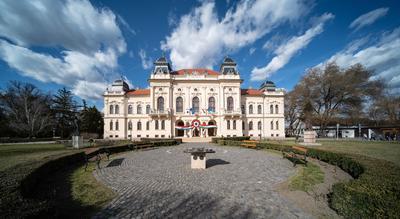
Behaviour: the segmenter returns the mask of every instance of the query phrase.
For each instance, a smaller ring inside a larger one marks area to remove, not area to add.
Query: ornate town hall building
[[[268,138],[284,138],[284,93],[283,89],[276,88],[273,82],[267,81],[261,85],[259,89],[241,89],[240,86],[242,82],[235,62],[230,58],[225,58],[218,71],[207,69],[190,69],[172,70],[165,57],[161,57],[154,64],[154,68],[149,79],[150,89],[130,89],[127,83],[122,80],[116,80],[107,90],[104,94],[104,103],[105,107],[104,114],[104,138],[117,139],[128,139],[144,137],[158,138],[181,137],[235,136],[250,136]]]

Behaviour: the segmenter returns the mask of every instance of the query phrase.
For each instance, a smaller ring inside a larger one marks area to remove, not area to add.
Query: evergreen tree
[[[77,110],[77,105],[73,98],[72,92],[68,90],[64,87],[64,88],[58,90],[57,94],[53,96],[53,106],[52,108],[54,112],[56,123],[56,129],[62,138],[68,137],[73,130],[73,123],[75,114]]]
[[[100,137],[101,135],[102,137],[104,124],[103,119],[101,112],[97,110],[98,109],[94,106],[90,107],[88,107],[84,108],[81,112],[81,130],[82,132],[93,133],[97,133]]]

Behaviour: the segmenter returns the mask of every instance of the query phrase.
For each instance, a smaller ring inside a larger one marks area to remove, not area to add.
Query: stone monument
[[[184,150],[184,153],[190,153],[191,155],[191,168],[194,169],[206,169],[206,154],[209,153],[215,153],[215,151],[211,149],[199,148],[192,148]]]

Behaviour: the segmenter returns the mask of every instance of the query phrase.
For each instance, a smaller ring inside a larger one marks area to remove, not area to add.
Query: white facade
[[[231,58],[225,58],[219,72],[207,69],[184,69],[176,71],[172,71],[168,61],[163,57],[154,62],[155,66],[149,80],[150,84],[150,89],[129,90],[129,86],[122,80],[116,80],[104,94],[104,103],[105,107],[104,114],[104,138],[115,139],[130,139],[143,137],[158,138],[182,137],[235,136],[249,136],[267,138],[284,138],[284,91],[275,87],[271,81],[264,82],[260,89],[240,89],[242,81],[236,69],[236,64]]]

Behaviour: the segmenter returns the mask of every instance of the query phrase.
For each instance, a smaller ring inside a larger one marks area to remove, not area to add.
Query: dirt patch
[[[289,185],[290,180],[280,184],[278,188],[279,193],[289,200],[295,203],[299,207],[308,213],[318,218],[342,218],[337,213],[328,206],[328,201],[327,196],[331,191],[332,185],[339,182],[346,182],[352,179],[352,177],[338,167],[334,166],[318,160],[312,159],[307,160],[319,166],[324,173],[324,182],[316,185],[313,188],[306,192],[302,191],[294,191],[290,190]]]

